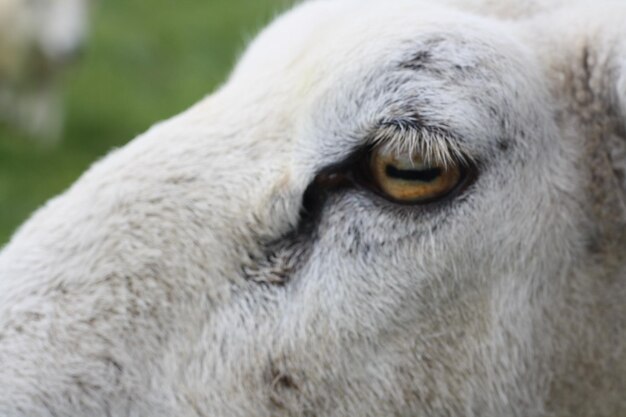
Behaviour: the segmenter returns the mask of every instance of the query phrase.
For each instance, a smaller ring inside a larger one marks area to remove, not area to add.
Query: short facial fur
[[[614,1],[551,4],[450,0],[445,5],[415,0],[312,0],[279,18],[255,40],[223,87],[181,115],[164,122],[93,166],[72,188],[37,212],[18,232],[0,255],[0,416],[626,416],[626,260],[626,138],[626,6]],[[399,206],[359,186],[330,187],[315,181],[317,176],[375,142],[399,153],[421,148],[433,158],[460,154],[476,167],[476,181],[452,199],[425,206]]]

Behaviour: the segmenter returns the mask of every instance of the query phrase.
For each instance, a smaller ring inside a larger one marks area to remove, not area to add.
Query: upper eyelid
[[[370,136],[368,142],[373,147],[379,147],[385,152],[398,156],[419,154],[422,159],[433,164],[450,165],[461,163],[466,165],[474,162],[474,158],[467,150],[461,136],[456,133],[449,127],[431,123],[418,116],[409,115],[380,120]]]
[[[382,132],[390,130],[394,130],[400,134],[412,133],[415,134],[421,134],[426,133],[439,135],[443,137],[447,137],[451,139],[457,139],[457,135],[453,133],[451,129],[447,126],[443,126],[430,123],[425,123],[424,120],[417,116],[404,116],[402,117],[396,117],[388,119],[384,119],[380,121],[374,131],[377,132]]]
[[[468,164],[474,162],[474,158],[456,145],[462,142],[459,135],[444,127],[425,123],[421,119],[410,116],[403,116],[380,120],[365,137],[363,143],[356,146],[342,159],[324,166],[316,171],[315,177],[332,172],[337,172],[358,161],[374,149],[378,147],[383,148],[384,151],[398,155],[405,153],[410,154],[420,152],[422,157],[431,162],[455,164],[459,163]],[[428,143],[428,139],[437,141],[437,143]]]

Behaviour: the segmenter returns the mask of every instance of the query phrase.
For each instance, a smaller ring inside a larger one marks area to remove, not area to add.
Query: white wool
[[[618,1],[542,2],[527,1],[311,0],[280,17],[254,40],[223,87],[184,113],[162,123],[94,165],[69,190],[32,215],[0,254],[0,416],[316,416],[320,417],[443,416],[626,416],[626,206],[625,202],[626,5]],[[437,203],[409,206],[388,201],[361,182],[337,185],[359,168],[350,157],[377,144],[399,154],[418,152],[431,163],[467,163],[475,168],[475,180],[457,194]]]

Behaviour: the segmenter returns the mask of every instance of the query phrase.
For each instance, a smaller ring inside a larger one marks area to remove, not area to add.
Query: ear
[[[620,116],[622,120],[622,136],[626,137],[626,48],[625,46],[624,55],[621,60],[621,63],[618,67],[618,72],[619,74],[616,85],[617,105],[620,111]],[[626,39],[624,39],[624,43],[626,44]]]
[[[609,57],[607,61],[608,65],[603,70],[602,77],[606,80],[609,94],[605,96],[606,102],[607,119],[610,124],[607,128],[605,144],[617,183],[621,185],[621,192],[622,207],[626,211],[626,23],[626,8],[623,4],[617,11],[622,23],[619,27],[607,27],[604,31],[615,32],[603,39],[606,45],[599,45]],[[600,90],[599,97],[603,97]]]
[[[615,170],[618,176],[625,194],[626,194],[626,47],[625,49],[624,56],[621,60],[620,73],[617,82],[616,92],[617,98],[617,106],[619,110],[619,117],[621,120],[620,127],[616,133],[617,139],[613,143],[608,145],[611,147],[611,156]],[[624,204],[626,207],[626,196]]]
[[[580,1],[576,0],[564,7],[541,13],[528,19],[517,22],[522,37],[534,51],[543,70],[547,88],[550,92],[555,106],[554,117],[566,147],[577,150],[575,154],[583,183],[579,201],[584,204],[594,230],[592,241],[607,245],[609,241],[616,248],[622,251],[626,242],[626,147],[626,23],[626,2],[609,0]]]
[[[621,184],[622,197],[626,203],[626,23],[626,3],[621,1],[597,0],[591,5],[578,2],[536,16],[529,24],[527,37],[533,40],[533,45],[543,64],[559,109],[559,122],[567,136],[575,135],[585,140],[586,151],[597,155],[602,152],[608,156],[603,165],[611,165],[614,175]]]

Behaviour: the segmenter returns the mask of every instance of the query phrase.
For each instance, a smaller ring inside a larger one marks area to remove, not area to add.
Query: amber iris
[[[444,197],[455,189],[462,179],[462,171],[458,164],[446,164],[428,163],[418,155],[397,156],[383,153],[375,149],[370,156],[369,167],[371,177],[380,193],[391,200],[402,203],[410,204],[427,203]]]

